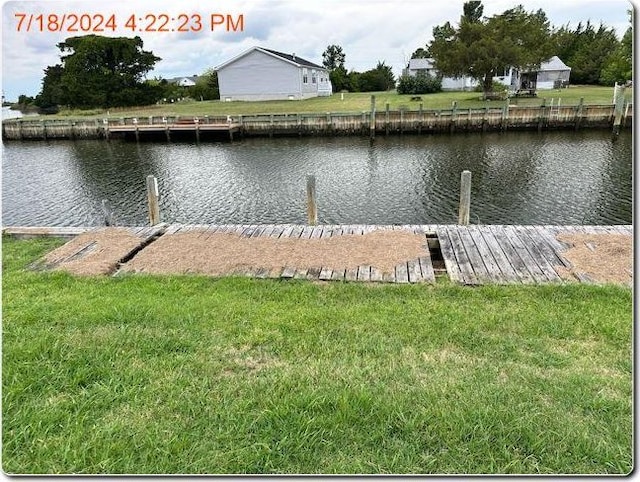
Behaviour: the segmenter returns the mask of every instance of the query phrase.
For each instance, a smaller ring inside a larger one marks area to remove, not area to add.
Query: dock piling
[[[307,216],[309,225],[317,225],[318,221],[317,213],[316,192],[316,179],[314,175],[308,175],[306,179],[307,205]]]
[[[157,179],[153,175],[149,175],[146,179],[146,183],[148,204],[150,225],[153,226],[160,222],[159,197],[159,193]]]
[[[471,183],[471,172],[465,169],[461,174],[460,200],[459,209],[458,224],[463,225],[469,225],[470,211]]]
[[[371,95],[371,103],[370,124],[370,140],[371,144],[374,141],[375,137],[376,116],[375,107],[376,106],[375,95]]]

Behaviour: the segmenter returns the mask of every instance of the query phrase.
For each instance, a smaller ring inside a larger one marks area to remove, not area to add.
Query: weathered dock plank
[[[449,238],[453,250],[454,260],[456,261],[462,276],[463,283],[473,285],[479,284],[479,281],[472,266],[463,244],[459,236],[457,228],[453,226],[451,227],[447,227],[444,231]]]
[[[509,241],[523,262],[526,268],[532,276],[535,282],[540,283],[545,283],[548,279],[534,258],[532,257],[527,248],[518,235],[519,234],[512,229],[512,226],[504,226],[501,231],[503,236]]]
[[[502,235],[501,232],[503,226],[485,226],[486,229],[494,235],[494,238],[499,246],[501,248],[514,271],[522,282],[526,284],[535,283],[535,279],[527,268],[524,262],[517,251],[512,245],[509,239]]]
[[[444,262],[446,271],[452,282],[460,283],[464,283],[464,279],[460,268],[458,265],[453,246],[447,231],[445,227],[437,228],[436,232]]]
[[[520,283],[521,279],[516,272],[511,262],[499,244],[494,235],[486,226],[477,226],[476,228],[486,245],[496,263],[499,268],[505,283]]]
[[[418,258],[419,266],[420,264],[421,275],[423,280],[429,283],[435,283],[436,281],[435,274],[432,262],[430,255],[429,255]]]

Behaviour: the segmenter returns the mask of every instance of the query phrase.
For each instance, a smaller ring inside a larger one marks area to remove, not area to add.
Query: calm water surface
[[[192,223],[305,223],[305,176],[316,175],[319,218],[321,223],[424,224],[456,222],[460,172],[466,169],[472,171],[471,223],[556,224],[630,224],[632,219],[632,138],[627,130],[613,143],[608,131],[563,132],[486,134],[378,137],[373,146],[361,137],[245,139],[232,143],[173,144],[90,141],[4,142],[2,157],[2,225],[32,225],[73,226],[102,224],[101,200],[106,199],[119,225],[143,225],[147,224],[145,178],[150,173],[159,179],[162,219],[169,222]]]

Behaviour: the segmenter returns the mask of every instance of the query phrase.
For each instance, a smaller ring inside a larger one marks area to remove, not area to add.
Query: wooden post
[[[542,131],[543,124],[545,120],[546,104],[546,99],[543,99],[541,107],[540,106],[540,111],[538,121],[538,132]]]
[[[452,101],[452,110],[450,122],[450,133],[454,133],[457,122],[457,101]]]
[[[194,120],[195,125],[196,143],[199,144],[200,140],[199,120],[200,119],[196,117]],[[231,132],[231,129],[230,130]]]
[[[629,109],[631,104],[629,103],[625,103],[625,107],[623,119],[622,123],[622,127],[625,128],[627,127],[627,120]]]
[[[327,112],[327,121],[326,123],[327,127],[327,131],[330,132],[332,131],[332,120],[331,113],[329,112]]]
[[[469,225],[470,211],[471,183],[471,171],[466,170],[461,173],[460,199],[459,210],[458,224],[463,225]]]
[[[316,181],[315,176],[309,175],[306,179],[307,203],[307,216],[309,225],[317,225],[318,220],[317,217],[316,190]]]
[[[301,136],[302,134],[302,124],[301,115],[302,114],[298,113],[296,115],[296,120],[298,132],[298,135]]]
[[[371,103],[370,124],[370,141],[373,142],[375,138],[375,114],[376,116],[375,107],[375,95],[371,95]]]
[[[44,140],[47,140],[47,134],[46,121],[42,120],[44,121],[41,121],[42,125],[43,136]]]
[[[418,130],[418,134],[421,134],[424,118],[423,107],[423,103],[420,103],[419,108],[419,117]]]
[[[139,142],[139,137],[138,124],[138,120],[137,118],[133,118],[133,123],[135,126],[135,134],[136,142]]]
[[[386,105],[385,116],[385,135],[387,135],[388,137],[389,131],[389,115],[390,105],[387,101]]]
[[[614,90],[614,94],[615,104],[614,113],[613,132],[614,136],[619,136],[620,130],[623,114],[624,102],[624,97],[625,85],[618,85],[617,82]]]
[[[148,204],[150,225],[152,226],[158,224],[160,221],[159,198],[159,193],[157,179],[153,175],[149,175],[146,179],[147,196]]]
[[[577,108],[575,117],[574,122],[575,130],[579,130],[581,122],[583,114],[583,106],[584,98],[582,97],[581,96],[579,104]]]
[[[482,120],[482,132],[486,132],[487,128],[487,119],[488,107],[486,106],[485,105]]]
[[[508,118],[509,106],[509,102],[507,99],[507,102],[503,107],[501,122],[501,130],[506,132],[507,128]]]

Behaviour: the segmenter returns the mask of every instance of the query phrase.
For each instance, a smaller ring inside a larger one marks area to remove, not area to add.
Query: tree
[[[421,47],[412,52],[411,59],[428,58],[429,56],[429,52],[425,49]]]
[[[198,77],[195,86],[191,87],[190,96],[198,100],[216,100],[220,98],[217,72],[213,69],[209,69],[199,76]]]
[[[453,76],[468,75],[481,82],[485,93],[491,92],[493,76],[507,67],[516,67],[524,70],[538,68],[541,63],[553,55],[549,41],[550,25],[545,13],[541,10],[527,13],[521,5],[489,18],[482,17],[483,6],[479,0],[472,0],[464,4],[462,14],[457,29],[448,22],[433,29],[433,40],[428,47],[429,54],[434,60],[435,67],[442,75]]]
[[[620,63],[623,52],[618,52],[621,44],[617,39],[614,29],[605,27],[602,23],[597,30],[589,21],[584,26],[580,22],[574,31],[568,25],[556,30],[552,33],[551,40],[555,52],[566,64],[572,68],[571,77],[573,83],[582,84],[596,84],[601,82],[601,74],[607,64]],[[612,64],[611,69],[618,70]]]
[[[407,75],[402,75],[399,79],[397,88],[398,94],[423,94],[439,92],[442,88],[442,82],[441,78],[436,77],[424,72],[418,72],[415,76]]]
[[[144,77],[160,59],[150,52],[142,50],[143,42],[139,37],[130,38],[122,37],[115,38],[92,35],[68,38],[57,45],[61,52],[62,64],[49,67],[45,70],[42,90],[39,96],[42,103],[53,102],[79,108],[107,107],[143,105],[155,102],[160,92],[157,87],[144,81]]]
[[[359,86],[358,90],[362,92],[383,91],[393,89],[395,85],[395,77],[390,66],[385,65],[384,61],[379,61],[376,68],[361,73],[358,80]]]
[[[349,80],[348,73],[344,65],[346,56],[343,51],[342,47],[338,45],[329,45],[323,54],[323,65],[329,72],[329,76],[334,93],[349,88]]]
[[[45,75],[43,79],[41,92],[36,96],[35,103],[37,106],[43,109],[48,109],[63,103],[64,99],[64,92],[61,82],[63,71],[63,66],[59,64],[47,67],[45,70]]]
[[[323,65],[327,70],[331,71],[337,68],[344,68],[345,60],[346,57],[341,46],[337,45],[329,45],[323,54]]]
[[[632,48],[633,36],[632,27],[628,27],[617,50],[609,56],[601,72],[599,83],[605,85],[612,85],[616,83],[624,83],[632,79],[633,72],[632,63]]]

